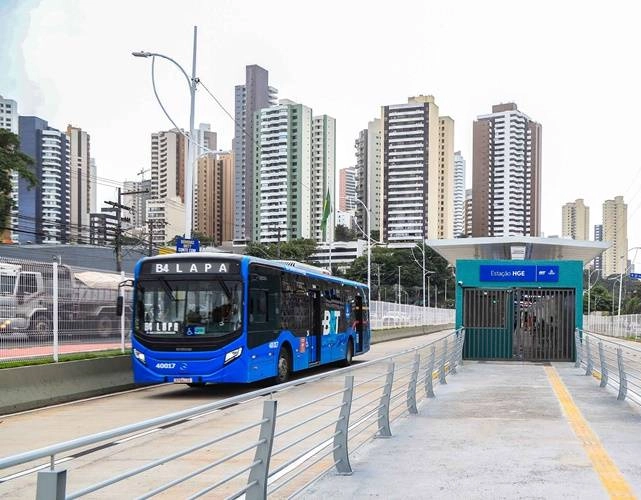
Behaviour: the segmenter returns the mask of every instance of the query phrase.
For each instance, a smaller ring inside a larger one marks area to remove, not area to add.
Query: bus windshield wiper
[[[159,280],[162,285],[165,292],[170,298],[173,301],[177,300],[176,299],[174,293],[174,291],[169,285],[166,279],[161,279]]]

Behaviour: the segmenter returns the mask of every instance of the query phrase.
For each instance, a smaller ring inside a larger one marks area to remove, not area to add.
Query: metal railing
[[[641,345],[636,345],[632,342],[620,341],[615,341],[606,337],[584,330],[577,330],[575,337],[577,355],[575,363],[576,368],[585,367],[585,375],[592,375],[599,379],[601,388],[610,387],[616,391],[618,401],[627,399],[641,406]]]
[[[46,262],[0,257],[0,367],[9,366],[16,361],[41,359],[57,361],[62,354],[78,352],[116,349],[122,352],[129,346],[128,329],[131,308],[125,308],[126,313],[124,317],[115,316],[118,293],[124,294],[125,304],[130,297],[126,288],[119,288],[118,283],[127,277],[123,274],[110,273],[58,264],[54,262]]]
[[[403,416],[417,413],[419,405],[424,399],[434,397],[434,381],[445,384],[447,375],[454,374],[461,363],[464,329],[447,333],[438,340],[376,360],[233,397],[224,400],[36,450],[0,459],[0,497],[5,487],[31,496],[35,488],[39,499],[76,498],[97,492],[103,496],[149,498],[167,491],[181,498],[196,498],[206,495],[228,498],[264,499],[268,496],[289,497],[296,496],[329,471],[334,470],[339,474],[351,475],[350,455],[375,438],[392,437],[391,423]]]
[[[433,325],[454,324],[455,320],[455,309],[449,309],[417,306],[413,305],[376,301],[372,301],[370,311],[370,320],[372,329],[381,329],[393,327],[405,327],[414,326]]]
[[[583,329],[591,332],[618,338],[641,340],[641,314],[636,314],[616,316],[604,316],[593,314],[583,316]]]

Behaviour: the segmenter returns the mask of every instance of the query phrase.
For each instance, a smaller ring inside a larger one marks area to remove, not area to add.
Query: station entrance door
[[[569,361],[573,359],[574,351],[575,307],[575,289],[514,288],[500,289],[466,288],[463,292],[463,322],[466,332],[463,356],[467,359],[498,359],[532,361]]]

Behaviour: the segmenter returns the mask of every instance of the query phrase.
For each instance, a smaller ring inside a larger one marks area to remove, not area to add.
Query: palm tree
[[[11,196],[11,191],[12,185],[11,181],[12,173],[15,172],[21,177],[27,180],[29,189],[35,185],[37,181],[35,174],[28,167],[34,164],[32,158],[20,151],[18,146],[20,145],[18,136],[7,130],[0,129],[0,235],[2,236],[0,242],[7,242],[10,228],[9,219],[14,202]]]

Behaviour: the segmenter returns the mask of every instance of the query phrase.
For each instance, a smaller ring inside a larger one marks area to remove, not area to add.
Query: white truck
[[[49,264],[25,264],[14,261],[3,260],[0,264],[0,334],[22,332],[35,336],[52,335],[54,318],[53,309],[54,302],[53,289],[53,266]],[[117,274],[88,271],[75,272],[67,265],[58,265],[58,328],[59,332],[81,330],[94,331],[106,335],[120,323],[116,315],[116,303],[120,278]]]

